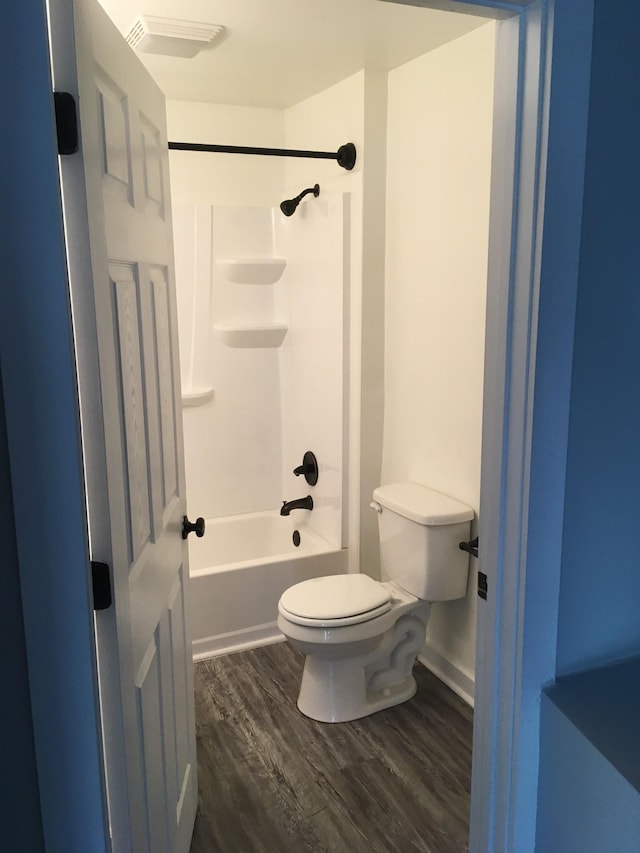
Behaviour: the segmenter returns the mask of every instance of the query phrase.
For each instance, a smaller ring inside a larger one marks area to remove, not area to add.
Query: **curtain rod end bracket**
[[[337,163],[343,168],[347,170],[351,170],[354,168],[356,161],[356,147],[352,142],[341,145],[337,152]]]

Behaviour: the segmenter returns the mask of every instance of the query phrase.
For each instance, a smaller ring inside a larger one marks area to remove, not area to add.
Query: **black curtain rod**
[[[169,141],[168,146],[170,150],[229,153],[277,156],[285,156],[322,159],[335,159],[342,168],[350,171],[354,168],[356,160],[356,149],[354,144],[350,143],[340,146],[337,152],[323,152],[302,150],[222,145],[174,142]]]

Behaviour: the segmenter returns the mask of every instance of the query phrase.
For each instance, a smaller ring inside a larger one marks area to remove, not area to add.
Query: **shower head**
[[[315,197],[319,196],[320,189],[319,184],[315,184],[313,187],[303,190],[299,195],[292,199],[286,200],[280,203],[280,208],[283,214],[290,217],[296,210],[298,205],[304,196],[312,192]]]

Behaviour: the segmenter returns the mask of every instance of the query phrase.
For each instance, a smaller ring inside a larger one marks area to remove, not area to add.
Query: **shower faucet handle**
[[[304,455],[302,464],[294,469],[293,472],[295,476],[304,475],[306,482],[310,485],[316,485],[318,478],[318,466],[316,458],[312,451],[306,451]]]

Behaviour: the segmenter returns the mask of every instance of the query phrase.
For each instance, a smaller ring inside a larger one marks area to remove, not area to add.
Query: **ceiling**
[[[139,53],[140,58],[169,99],[276,108],[286,108],[319,92],[364,68],[388,71],[482,25],[486,20],[467,15],[436,11],[377,0],[132,0],[99,0],[123,35],[127,33],[134,19],[140,14],[154,15],[224,25],[225,35],[192,59],[186,59]]]

